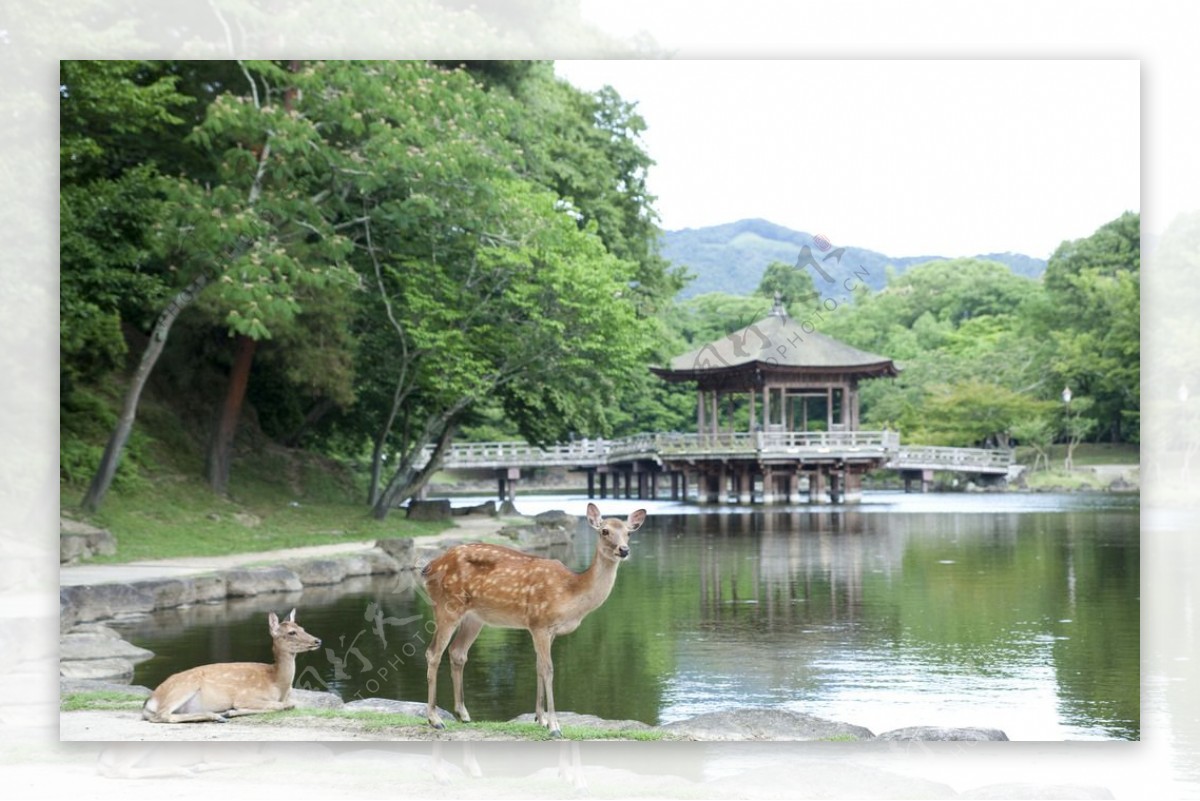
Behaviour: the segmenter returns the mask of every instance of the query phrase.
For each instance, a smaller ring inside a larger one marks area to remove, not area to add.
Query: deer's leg
[[[435,729],[443,729],[444,725],[436,711],[436,694],[437,674],[442,656],[461,619],[461,615],[450,612],[446,609],[448,603],[435,607],[435,632],[426,651],[428,696],[427,720]]]
[[[553,697],[553,665],[551,655],[553,635],[543,629],[532,631],[537,658],[537,664],[539,689],[539,697],[544,694],[545,702],[545,711],[544,718],[538,721],[548,727],[552,738],[561,738],[561,730],[557,720]]]
[[[467,659],[468,651],[484,626],[484,622],[474,615],[467,615],[462,621],[454,638],[449,651],[454,692],[454,711],[461,722],[469,722],[470,718],[465,705],[463,691],[463,670]]]

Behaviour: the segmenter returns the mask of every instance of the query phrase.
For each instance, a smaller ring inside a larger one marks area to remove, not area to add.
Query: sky
[[[824,234],[833,244],[863,247],[893,256],[937,255],[955,257],[1010,251],[1046,259],[1062,241],[1084,237],[1126,211],[1140,211],[1140,62],[1135,60],[694,60],[673,58],[637,61],[556,61],[556,73],[584,90],[611,85],[645,117],[644,147],[656,162],[647,179],[664,230],[701,227],[755,217],[813,234]]]

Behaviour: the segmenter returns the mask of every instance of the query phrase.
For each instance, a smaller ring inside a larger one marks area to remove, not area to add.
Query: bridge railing
[[[1013,460],[1012,451],[928,446],[900,446],[900,433],[892,431],[767,431],[763,432],[673,433],[647,433],[615,440],[578,440],[542,448],[521,441],[460,443],[453,446],[444,461],[444,468],[490,467],[561,466],[589,467],[624,461],[686,457],[699,459],[755,456],[770,457],[803,456],[877,455],[889,459],[885,466],[894,469],[943,469],[967,471],[974,469],[993,472],[1006,470]],[[433,450],[428,449],[423,464]]]
[[[904,446],[899,448],[895,458],[886,466],[895,469],[917,469],[921,468],[966,470],[973,468],[990,471],[1006,470],[1014,461],[1013,451],[1008,449],[989,449],[930,446]]]

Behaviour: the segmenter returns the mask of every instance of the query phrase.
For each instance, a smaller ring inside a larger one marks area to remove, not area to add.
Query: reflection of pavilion
[[[898,436],[892,432],[863,432],[859,430],[859,382],[864,379],[897,376],[898,370],[891,359],[857,349],[816,331],[810,322],[798,323],[788,317],[777,297],[774,310],[766,318],[693,351],[672,359],[668,367],[650,369],[669,382],[695,382],[698,390],[696,443],[675,453],[662,453],[665,468],[697,478],[700,502],[721,502],[730,486],[740,502],[752,501],[756,482],[761,477],[761,500],[799,502],[800,478],[807,476],[810,502],[834,501],[855,501],[861,497],[861,475],[886,463],[898,447]]]

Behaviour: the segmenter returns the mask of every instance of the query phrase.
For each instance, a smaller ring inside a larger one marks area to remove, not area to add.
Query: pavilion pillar
[[[706,401],[706,394],[704,389],[698,389],[697,404],[697,432],[702,438],[706,431],[705,409]]]
[[[769,430],[771,418],[770,417],[770,386],[764,382],[763,393],[763,430],[765,431]]]
[[[681,476],[680,472],[673,471],[670,473],[671,489],[670,499],[674,501],[680,500],[679,493],[679,480]],[[684,484],[685,495],[686,497],[686,483]]]
[[[710,424],[714,441],[719,434],[719,397],[720,393],[713,389],[711,397],[711,417]]]
[[[754,433],[757,424],[756,415],[756,390],[751,386],[749,393],[749,433]]]

